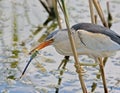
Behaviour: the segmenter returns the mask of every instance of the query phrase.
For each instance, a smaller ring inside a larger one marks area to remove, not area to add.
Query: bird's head
[[[40,50],[47,46],[51,45],[54,41],[55,37],[55,36],[58,31],[55,31],[53,32],[47,36],[46,40],[45,41],[41,43],[31,51],[28,53],[33,55],[30,56],[30,61],[29,59],[28,63],[23,71],[21,77],[20,75],[20,79],[24,74],[31,61],[37,56],[38,52],[38,50]]]
[[[30,52],[29,54],[34,53],[32,52],[40,50],[50,45],[54,42],[55,36],[57,34],[58,30],[55,31],[48,35],[46,39],[44,39],[46,40],[41,43],[31,51]]]
[[[61,34],[57,32],[59,32],[59,30],[57,30],[48,35],[44,42],[41,43],[31,51],[30,52],[29,54],[33,54],[30,56],[30,61],[29,59],[28,63],[22,73],[21,77],[20,78],[23,76],[26,70],[30,63],[37,55],[38,51],[54,43],[60,42],[60,41],[65,38],[61,37]],[[64,29],[63,29],[62,31],[68,31]],[[59,34],[57,34],[57,33],[58,33]],[[63,34],[62,33],[62,35],[63,35]]]

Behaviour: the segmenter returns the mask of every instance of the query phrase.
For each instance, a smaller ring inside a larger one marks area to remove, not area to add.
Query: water
[[[39,52],[38,56],[34,59],[28,68],[24,76],[20,80],[19,78],[30,56],[29,57],[28,53],[34,46],[38,44],[37,40],[38,40],[46,30],[47,28],[42,29],[41,33],[34,35],[33,34],[39,25],[42,26],[43,22],[47,19],[48,15],[45,10],[39,2],[38,0],[0,0],[0,75],[0,92],[3,93],[55,93],[56,89],[54,88],[59,87],[59,93],[80,93],[82,92],[78,77],[78,76],[75,71],[74,62],[73,56],[72,58],[71,56],[70,60],[67,65],[64,73],[61,77],[60,75],[60,71],[58,70],[57,69],[60,63],[63,58],[63,56],[58,54],[55,49],[51,46],[47,47]],[[105,67],[105,71],[108,88],[109,92],[112,93],[120,93],[120,53],[119,51],[116,55],[109,58],[107,63]],[[68,0],[70,1],[66,1],[68,6],[69,13],[70,19],[70,24],[72,25],[76,23],[83,22],[90,22],[89,5],[87,0],[73,0]],[[90,92],[92,88],[90,87],[93,85],[97,85],[96,90],[95,88],[95,93],[103,93],[103,88],[101,79],[97,79],[96,77],[99,76],[99,67],[91,67],[85,66],[84,68],[86,72],[85,74],[84,72],[84,78],[88,91]],[[120,34],[119,28],[120,22],[120,1],[118,0],[109,0],[110,2],[110,9],[113,16],[113,24],[111,28],[113,30],[119,34]],[[85,62],[93,63],[93,60],[88,58],[87,56],[80,56],[79,59],[80,61]],[[108,0],[101,0],[101,4],[104,10],[105,15],[106,13],[106,3],[104,3]],[[60,86],[58,86],[58,78],[60,77],[62,78],[62,82]],[[51,23],[47,24],[50,28]],[[99,19],[98,23],[99,22],[101,24]],[[62,14],[61,17],[63,18]],[[62,26],[65,27],[65,25]]]

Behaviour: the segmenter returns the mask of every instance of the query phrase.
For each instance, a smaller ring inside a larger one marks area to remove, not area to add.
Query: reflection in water
[[[56,53],[55,49],[53,47],[49,47],[45,49],[42,51],[40,51],[41,55],[38,54],[38,55],[32,63],[21,80],[18,79],[20,76],[26,64],[26,60],[29,59],[28,50],[31,50],[33,46],[44,40],[47,35],[52,31],[58,27],[53,9],[53,8],[46,9],[45,6],[47,3],[44,5],[39,2],[44,2],[44,0],[0,0],[0,75],[1,73],[0,80],[0,92],[3,93],[42,93],[40,92],[47,93],[55,93],[53,92],[57,91],[60,93],[77,93],[81,92],[80,85],[74,67],[74,62],[72,56],[67,65],[66,69],[70,72],[65,71],[67,70],[61,70],[63,69],[65,65],[60,69],[60,78],[56,77],[59,73],[59,72],[58,72],[54,74],[49,72],[54,71],[56,71],[57,67],[63,56],[60,55]],[[120,67],[119,56],[119,52],[117,55],[112,57],[108,59],[108,63],[106,63],[105,71],[106,71],[108,87],[110,91],[110,93],[119,93],[120,89],[120,71],[119,73]],[[90,20],[90,16],[88,12],[89,11],[88,6],[88,2],[84,0],[76,0],[74,3],[73,0],[68,0],[70,1],[67,1],[70,18],[70,21],[71,25],[72,25],[79,22],[89,22]],[[87,67],[89,66],[83,68],[88,71],[84,74],[87,74],[87,78],[85,75],[85,82],[89,91],[94,91],[98,93],[102,93],[103,87],[102,89],[102,84],[100,80],[100,76],[98,68],[98,66],[92,67]],[[111,29],[115,29],[119,34],[120,15],[119,17],[120,12],[118,11],[120,8],[119,4],[120,4],[119,0],[110,0],[110,8],[112,12],[113,18],[113,22],[114,22],[111,28]],[[80,56],[79,59],[84,61],[85,63],[87,62],[92,63],[91,59],[89,59],[85,56]],[[41,67],[35,64],[39,64],[47,70],[44,73],[38,68]],[[45,62],[45,59],[54,59],[55,62]],[[107,10],[106,9],[105,5],[105,1],[101,1],[103,9]],[[59,90],[55,90],[56,86],[57,88]],[[48,11],[50,12],[45,12]],[[97,88],[96,90],[94,89]]]
[[[69,56],[65,56],[64,58],[58,67],[59,70],[62,66],[62,69],[60,71],[60,75],[58,79],[58,86],[61,86],[62,81],[62,77],[64,73],[65,69],[66,71],[66,66],[69,60]],[[59,87],[56,87],[56,92],[54,93],[59,93]]]

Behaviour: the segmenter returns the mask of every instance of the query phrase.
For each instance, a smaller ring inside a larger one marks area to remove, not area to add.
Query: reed
[[[106,3],[107,7],[108,18],[107,19],[109,29],[112,25],[112,19],[113,21],[112,15],[110,11],[109,2]]]
[[[105,27],[108,27],[108,25],[106,21],[101,7],[99,2],[97,1],[99,0],[93,0],[93,3],[96,9],[101,20],[101,21]]]
[[[64,0],[61,0],[62,5],[63,9],[63,13],[64,15],[66,26],[68,30],[68,33],[71,46],[73,52],[75,63],[76,70],[78,74],[80,82],[82,89],[83,93],[87,93],[87,91],[82,75],[82,68],[80,64],[79,63],[78,57],[77,53],[76,48],[73,37],[72,38],[70,26],[69,22],[67,9],[65,4]]]
[[[89,0],[89,5],[91,18],[91,21],[94,25],[96,23],[95,20],[94,12],[93,8],[93,4],[92,0]]]
[[[112,24],[111,22],[112,18],[112,16],[110,12],[109,6],[109,2],[107,2],[107,6],[108,14],[108,22],[106,21],[104,15],[100,4],[98,0],[93,0],[93,3],[98,13],[102,23],[103,23],[104,26],[110,28]],[[103,60],[103,61],[104,67],[108,59],[106,56]]]
[[[57,0],[53,0],[53,4],[55,13],[55,17],[56,16],[59,28],[60,29],[62,29],[61,21],[60,16],[58,10],[57,4]]]
[[[47,19],[43,22],[43,26],[41,26],[43,27],[39,26],[37,28],[33,33],[33,35],[36,35],[44,29],[46,25],[47,27],[48,23],[53,22],[56,18],[56,16],[54,6],[54,0],[39,0],[42,5],[48,14],[49,15]],[[51,2],[53,3],[50,3]]]
[[[100,4],[98,0],[89,0],[90,11],[91,15],[92,16],[91,19],[92,23],[95,22],[95,18],[93,18],[94,15],[92,15],[93,13],[92,3],[93,3],[97,11],[102,23],[103,23],[104,26],[110,28],[111,24],[112,17],[109,9],[109,3],[107,2],[108,18],[108,22],[106,21],[104,15]],[[98,66],[101,68],[103,68],[100,66],[105,66],[105,65],[107,61],[108,57],[106,57],[100,60],[101,61],[101,65]],[[108,93],[107,87],[105,79],[105,76],[102,76],[103,79],[104,77],[103,82],[105,93]],[[103,69],[99,70],[103,73],[104,73],[104,70]],[[98,78],[98,75],[97,76]],[[100,77],[100,76],[99,75],[99,77]]]

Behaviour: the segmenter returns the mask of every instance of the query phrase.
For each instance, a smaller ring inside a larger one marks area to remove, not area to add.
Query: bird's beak
[[[29,61],[28,62],[28,63],[25,68],[24,71],[23,70],[21,77],[20,75],[20,79],[24,74],[31,61],[32,61],[35,56],[36,58],[36,56],[38,52],[38,50],[39,50],[51,44],[51,42],[52,44],[54,40],[52,39],[48,39],[50,40],[47,40],[41,43],[29,53],[29,54],[33,53],[32,54]]]
[[[52,44],[54,40],[52,39],[50,39],[41,43],[35,48],[31,51],[30,51],[29,55],[30,54],[35,51],[37,51],[44,48],[45,47],[51,44],[51,42]]]

